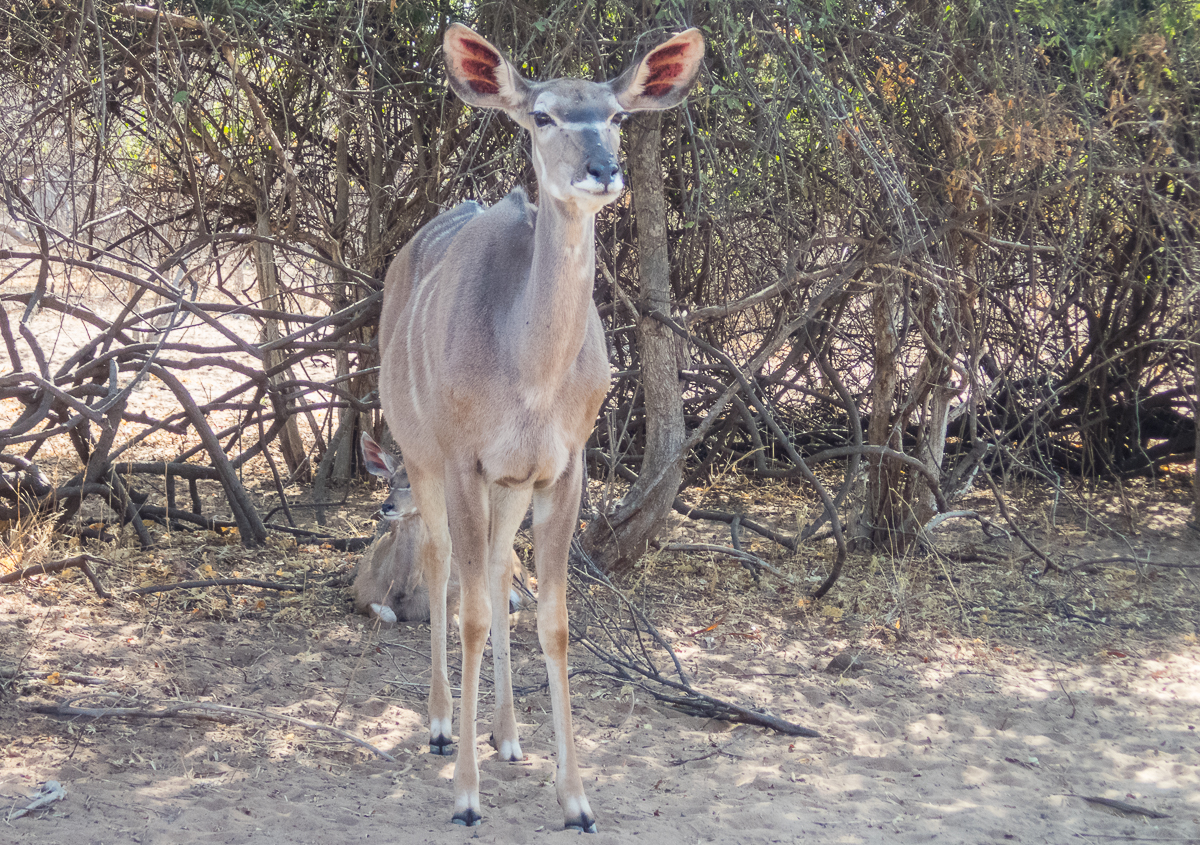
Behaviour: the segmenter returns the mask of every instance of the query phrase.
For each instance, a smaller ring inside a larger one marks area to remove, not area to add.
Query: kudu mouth
[[[613,180],[606,183],[602,183],[590,176],[584,179],[573,182],[571,187],[590,196],[611,201],[616,199],[623,192],[625,185],[622,177],[618,174]]]

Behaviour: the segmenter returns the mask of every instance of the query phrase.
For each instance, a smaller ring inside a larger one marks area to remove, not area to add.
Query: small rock
[[[825,672],[832,674],[852,674],[862,672],[870,667],[860,655],[845,651],[834,656],[825,668]]]

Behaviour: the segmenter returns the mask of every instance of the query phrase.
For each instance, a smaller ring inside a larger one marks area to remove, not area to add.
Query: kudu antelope
[[[501,110],[530,133],[540,204],[535,208],[519,188],[488,209],[466,201],[425,225],[397,256],[386,276],[380,331],[380,394],[383,412],[404,456],[413,495],[428,529],[420,550],[430,592],[433,667],[429,700],[431,752],[448,755],[451,747],[451,698],[447,674],[445,600],[452,550],[460,570],[460,629],[463,653],[459,753],[454,770],[454,822],[469,826],[481,822],[476,742],[477,698],[482,652],[491,625],[496,701],[491,738],[502,761],[522,760],[512,700],[505,584],[514,536],[532,498],[535,563],[539,587],[537,629],[548,673],[557,751],[556,788],[567,829],[596,830],[577,765],[568,683],[567,558],[580,504],[582,453],[610,380],[602,327],[592,299],[595,264],[594,216],[624,190],[618,157],[620,123],[630,111],[666,109],[682,102],[699,71],[705,45],[698,29],[680,33],[650,52],[617,80],[607,83],[567,79],[535,82],[524,79],[496,47],[467,27],[455,23],[444,34],[444,51],[449,87],[469,105]]]
[[[365,466],[370,473],[384,479],[388,484],[388,495],[379,510],[383,520],[382,529],[360,564],[351,588],[356,611],[380,620],[385,625],[393,625],[399,621],[423,622],[430,619],[429,592],[419,564],[419,549],[427,529],[415,505],[404,468],[368,434],[363,432],[360,443]],[[508,598],[510,612],[515,612],[525,605],[529,593],[527,573],[514,551],[510,564],[511,582]],[[457,568],[452,559],[448,593],[458,590],[459,580]],[[453,612],[456,603],[447,612]]]

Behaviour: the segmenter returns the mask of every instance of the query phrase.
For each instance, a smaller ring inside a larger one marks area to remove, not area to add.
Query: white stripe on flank
[[[433,383],[433,366],[428,342],[415,345],[415,336],[418,330],[418,325],[423,328],[429,326],[430,320],[429,316],[435,297],[437,285],[436,280],[445,259],[437,263],[422,280],[416,291],[410,314],[407,336],[408,340],[407,352],[410,370],[409,387],[410,399],[414,413],[420,418],[425,418],[419,393]],[[415,358],[419,354],[420,360],[419,380]]]
[[[468,220],[480,213],[469,207],[441,215],[428,223],[420,234],[413,261],[414,274],[405,330],[405,356],[408,362],[409,397],[412,409],[418,420],[424,422],[427,414],[420,397],[434,382],[433,351],[428,343],[416,344],[416,337],[430,322],[430,315],[435,306],[438,290],[437,282],[444,264],[449,245],[442,246],[444,241],[453,239],[465,224],[464,215]],[[426,254],[440,255],[439,260],[423,274],[419,272]]]

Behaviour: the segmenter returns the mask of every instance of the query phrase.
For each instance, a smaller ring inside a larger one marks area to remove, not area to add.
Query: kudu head
[[[403,466],[375,440],[364,431],[359,441],[366,469],[372,474],[382,478],[389,484],[389,494],[379,509],[380,515],[386,520],[400,520],[419,515],[409,484],[408,478]]]
[[[699,30],[693,28],[677,35],[650,52],[617,79],[603,84],[571,78],[537,83],[525,79],[495,46],[466,26],[453,23],[443,37],[449,85],[469,105],[502,110],[531,134],[533,162],[540,190],[565,203],[574,204],[584,213],[595,214],[600,208],[616,200],[624,186],[618,159],[621,122],[633,111],[669,109],[682,101],[696,79],[704,52],[704,40]]]

